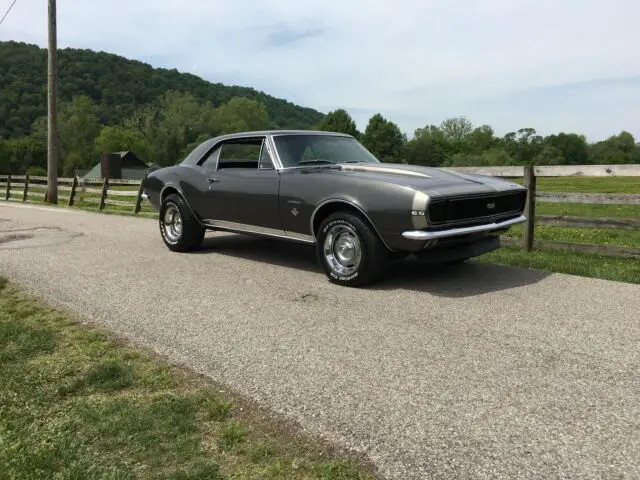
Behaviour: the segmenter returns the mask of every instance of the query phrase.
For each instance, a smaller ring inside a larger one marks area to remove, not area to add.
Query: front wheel
[[[317,240],[316,249],[318,258],[327,276],[331,282],[345,286],[356,287],[373,283],[380,278],[386,266],[388,258],[388,251],[377,235],[368,225],[361,216],[347,211],[340,211],[330,215],[321,223],[316,236]]]
[[[188,206],[181,196],[174,194],[170,194],[162,203],[159,214],[159,225],[161,234],[165,244],[171,251],[185,252],[193,250],[199,246],[203,241],[205,230],[192,214]]]

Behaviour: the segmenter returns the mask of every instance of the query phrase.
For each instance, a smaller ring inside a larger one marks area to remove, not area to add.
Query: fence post
[[[535,218],[536,186],[536,177],[533,165],[524,165],[524,186],[528,189],[527,201],[526,199],[524,214],[527,218],[526,222],[524,224],[522,240],[522,248],[528,251],[532,250],[534,242]]]
[[[83,193],[85,193],[85,188],[86,188],[84,179],[80,179],[79,181],[78,179],[78,185],[76,193],[78,203],[79,202],[83,202],[84,198]],[[74,204],[76,200],[74,197]]]
[[[78,183],[78,179],[76,175],[74,175],[69,198],[68,205],[69,207],[73,206],[75,198],[76,191]]]
[[[25,202],[26,202],[27,198],[29,181],[29,174],[27,174],[25,175],[23,192],[22,201]]]
[[[5,194],[5,200],[9,200],[10,198],[11,180],[11,176],[10,173],[7,177],[6,191]]]
[[[104,209],[105,207],[105,203],[107,195],[108,185],[108,178],[104,178],[101,195],[100,201],[99,208],[100,211]]]
[[[143,187],[144,179],[146,178],[146,174],[141,180],[137,195],[134,211],[135,214],[138,214],[140,212],[141,206]]]

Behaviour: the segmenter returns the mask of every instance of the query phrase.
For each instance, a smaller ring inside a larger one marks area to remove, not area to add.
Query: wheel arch
[[[189,209],[194,218],[198,221],[198,223],[204,227],[201,220],[191,206],[186,197],[180,188],[175,185],[171,184],[166,184],[162,189],[160,193],[160,206],[162,206],[166,197],[172,194],[176,194],[180,196],[185,203]]]
[[[380,233],[369,216],[359,204],[349,200],[337,198],[325,200],[316,206],[310,218],[310,226],[314,242],[317,242],[317,232],[323,220],[333,213],[342,210],[352,211],[362,216],[365,222],[370,227],[386,248],[390,251],[394,251],[389,246]]]

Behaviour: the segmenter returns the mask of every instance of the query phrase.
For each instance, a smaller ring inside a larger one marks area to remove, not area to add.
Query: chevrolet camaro
[[[414,254],[434,263],[449,263],[463,261],[501,247],[499,235],[511,226],[525,221],[523,214],[527,193],[524,187],[503,179],[421,166],[381,162],[351,135],[332,132],[274,130],[228,134],[209,139],[198,145],[178,164],[150,171],[143,181],[143,195],[159,214],[159,231],[164,242],[171,251],[185,252],[198,248],[207,230],[257,235],[314,245],[319,262],[330,281],[347,286],[363,286],[380,279],[389,261]]]

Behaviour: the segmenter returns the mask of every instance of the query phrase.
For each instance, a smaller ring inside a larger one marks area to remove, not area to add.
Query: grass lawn
[[[545,251],[535,250],[527,252],[517,247],[504,246],[497,250],[473,259],[479,262],[523,267],[576,275],[631,283],[640,284],[640,261],[631,259],[609,257],[599,255],[557,251]]]
[[[536,215],[558,215],[603,218],[640,218],[640,206],[636,205],[593,204],[579,204],[563,203],[541,202],[536,202]]]
[[[640,194],[640,177],[537,177],[536,182],[537,191],[551,192],[584,193],[610,193],[633,194]],[[520,184],[524,183],[522,178],[510,179]]]
[[[0,455],[0,478],[27,480],[49,478],[82,479],[271,479],[374,479],[368,464],[344,456],[302,435],[295,427],[274,419],[248,402],[223,391],[216,385],[199,376],[169,365],[145,351],[128,346],[100,331],[79,325],[63,313],[42,305],[0,277]]]
[[[640,231],[636,230],[610,229],[586,228],[570,228],[554,226],[536,225],[535,230],[535,238],[538,240],[549,240],[576,243],[589,244],[595,244],[628,247],[640,248]],[[513,227],[504,235],[509,237],[522,238],[523,225],[518,225]]]

